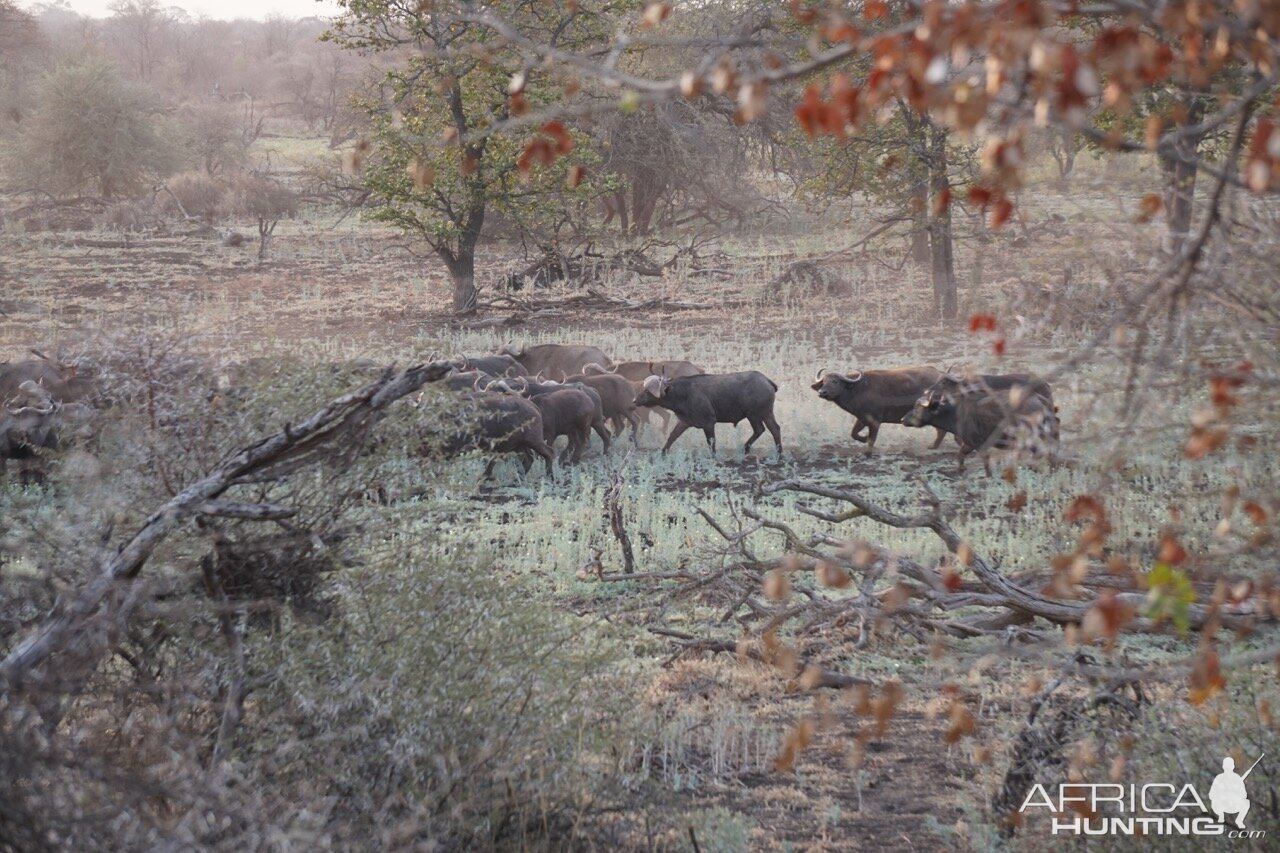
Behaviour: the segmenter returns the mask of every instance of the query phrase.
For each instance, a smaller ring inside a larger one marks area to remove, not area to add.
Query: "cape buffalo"
[[[568,438],[568,451],[572,462],[579,462],[589,441],[597,407],[596,401],[584,391],[576,387],[563,386],[557,390],[531,397],[531,401],[538,409],[542,418],[544,440],[553,448],[557,438],[562,435]]]
[[[610,368],[594,363],[586,366],[584,373],[614,373],[631,381],[636,395],[642,390],[644,380],[651,375],[656,375],[671,379],[702,374],[707,372],[700,367],[686,360],[656,360],[654,361],[629,361],[619,363]],[[649,423],[649,414],[656,414],[661,422],[661,429],[665,433],[669,427],[670,415],[665,409],[643,409],[641,413],[645,423]]]
[[[529,376],[528,371],[512,356],[504,354],[474,357],[468,356],[463,356],[450,360],[454,367],[460,372],[479,371],[495,377],[518,376]]]
[[[522,365],[529,375],[560,381],[571,375],[580,374],[589,363],[597,363],[608,367],[612,366],[612,361],[599,349],[593,346],[577,345],[546,344],[523,348],[517,348],[509,343],[499,348],[499,354],[510,356]]]
[[[782,453],[781,430],[773,414],[777,385],[757,370],[725,374],[705,374],[669,379],[656,375],[648,377],[635,401],[637,406],[646,407],[658,406],[669,410],[677,416],[678,421],[664,445],[663,454],[690,427],[702,429],[714,455],[716,447],[715,428],[717,423],[738,423],[745,419],[752,425],[753,433],[744,445],[744,454],[767,427],[774,440],[778,456]]]
[[[954,435],[960,441],[957,425],[957,408],[955,404],[965,380],[955,375],[945,375],[921,396],[903,423],[909,426],[930,426]],[[971,381],[977,388],[988,391],[1011,391],[1019,388],[1018,395],[1037,395],[1053,405],[1052,389],[1048,383],[1029,374],[1018,373],[1014,374],[983,374],[972,377]]]
[[[592,400],[593,406],[591,429],[601,438],[604,452],[608,453],[611,442],[609,430],[606,428],[603,403],[600,395],[593,387],[580,383],[543,382],[523,377],[517,377],[496,382],[490,389],[510,393],[517,393],[534,400],[540,396],[568,388],[572,388],[583,392]]]
[[[454,456],[474,449],[496,454],[515,453],[521,455],[524,469],[527,473],[532,465],[532,453],[545,459],[548,479],[554,480],[554,452],[546,443],[541,415],[537,407],[530,401],[517,396],[483,393],[472,396],[475,412],[475,421],[446,436],[443,446],[445,454]],[[491,460],[483,473],[487,478],[491,473],[496,460]]]
[[[867,443],[866,454],[871,456],[881,425],[887,423],[902,423],[904,418],[913,408],[919,397],[939,380],[941,373],[933,367],[912,367],[892,369],[857,371],[845,374],[820,370],[811,386],[821,398],[835,403],[842,409],[854,415],[855,421],[850,435],[854,440]],[[945,435],[945,431],[938,429],[932,447],[938,447]],[[868,434],[861,434],[865,428]]]
[[[0,406],[23,396],[19,387],[26,382],[31,382],[40,387],[55,403],[70,403],[90,400],[95,392],[94,380],[79,373],[76,368],[59,364],[45,357],[36,359],[0,364]]]
[[[632,426],[633,439],[640,423],[636,410],[634,386],[623,377],[613,374],[592,374],[571,375],[564,380],[565,384],[578,383],[594,389],[599,395],[603,406],[604,417],[611,424],[615,438],[620,436],[628,423]]]
[[[1039,394],[1025,392],[1026,385],[1018,384],[1006,389],[992,390],[976,382],[962,384],[954,393],[934,387],[920,397],[905,423],[950,423],[959,443],[958,470],[963,471],[966,456],[974,452],[983,454],[985,473],[991,474],[990,453],[1002,449],[1027,451],[1034,455],[1047,455],[1051,461],[1055,458],[1059,441],[1059,420],[1052,402]]]

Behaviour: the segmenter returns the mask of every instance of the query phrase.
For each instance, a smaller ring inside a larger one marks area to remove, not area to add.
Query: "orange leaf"
[[[1180,565],[1187,560],[1188,554],[1172,532],[1165,532],[1162,537],[1156,560],[1175,566]]]
[[[1154,193],[1150,193],[1143,196],[1139,204],[1139,211],[1137,216],[1135,222],[1140,224],[1149,222],[1155,216],[1163,210],[1164,206],[1163,200],[1159,194]]]
[[[1206,649],[1195,659],[1189,680],[1188,700],[1197,706],[1202,704],[1225,687],[1226,683],[1221,671],[1219,656],[1212,649]]]
[[[939,216],[947,210],[950,205],[952,195],[949,187],[945,187],[934,197],[932,205],[932,215],[936,217]]]
[[[991,228],[998,230],[1005,224],[1012,215],[1014,211],[1014,204],[1008,199],[1002,197],[996,202],[991,215]]]
[[[1093,495],[1082,495],[1076,497],[1065,513],[1065,519],[1070,522],[1074,522],[1091,519],[1097,522],[1104,522],[1106,518],[1106,513],[1103,503]]]

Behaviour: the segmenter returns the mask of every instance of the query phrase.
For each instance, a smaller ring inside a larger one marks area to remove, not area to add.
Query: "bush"
[[[201,172],[185,172],[174,176],[166,182],[167,192],[163,191],[159,194],[158,199],[162,212],[169,216],[189,216],[211,224],[221,211],[227,191],[226,185],[221,181]]]
[[[103,198],[129,197],[137,194],[158,176],[169,174],[176,159],[174,150],[159,131],[153,94],[122,79],[112,64],[91,60],[78,64],[60,66],[40,84],[35,109],[22,126],[10,167],[23,188],[41,190],[58,196],[95,192]]]
[[[10,783],[0,795],[0,849],[130,849],[160,846],[241,849],[287,846],[377,849],[439,842],[459,850],[561,836],[618,772],[627,752],[618,741],[626,694],[612,674],[618,659],[582,623],[531,597],[524,580],[497,578],[485,560],[438,557],[431,544],[442,512],[427,496],[453,486],[447,466],[417,456],[428,431],[453,418],[448,395],[428,392],[418,406],[396,405],[370,441],[351,441],[326,461],[278,483],[243,487],[236,497],[285,505],[297,511],[281,526],[205,516],[169,536],[131,587],[129,608],[95,622],[77,642],[90,664],[82,680],[72,655],[57,665],[58,678],[0,705],[0,776]],[[42,490],[0,486],[0,656],[49,614],[59,590],[77,587],[94,573],[106,530],[132,531],[151,510],[237,448],[370,379],[366,365],[316,364],[282,356],[230,364],[188,354],[179,341],[98,341],[93,372],[112,407],[100,413],[96,437],[62,456]],[[238,682],[249,691],[242,718],[224,735],[229,696]]]

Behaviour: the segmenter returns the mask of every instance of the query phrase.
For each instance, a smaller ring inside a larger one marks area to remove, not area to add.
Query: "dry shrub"
[[[408,455],[444,417],[438,394],[422,406],[395,406],[372,442],[354,439],[320,465],[279,481],[240,487],[227,498],[288,506],[294,514],[275,522],[205,517],[176,531],[155,550],[141,578],[122,586],[118,602],[87,623],[73,651],[44,669],[50,677],[10,688],[0,712],[0,850],[187,848],[259,849],[284,843],[378,849],[418,843],[452,847],[547,844],[618,777],[624,691],[611,675],[617,655],[578,622],[531,598],[523,583],[497,577],[484,557],[440,557],[432,545],[440,520],[431,501],[370,502],[369,493],[421,495],[449,479],[443,466]],[[280,358],[227,363],[193,354],[176,341],[122,338],[95,342],[94,373],[111,408],[101,411],[96,435],[74,452],[95,462],[78,466],[65,459],[43,489],[0,488],[0,515],[7,520],[1,546],[0,655],[6,654],[48,615],[58,594],[93,577],[100,553],[137,527],[150,511],[229,453],[367,379],[367,367]]]
[[[793,264],[765,285],[760,296],[761,303],[779,303],[788,304],[818,296],[850,296],[854,291],[854,285],[842,276],[811,261],[801,261]]]
[[[159,193],[158,200],[161,209],[167,216],[188,217],[212,223],[222,210],[227,188],[223,182],[202,172],[184,172],[170,178],[166,185],[168,191]]]

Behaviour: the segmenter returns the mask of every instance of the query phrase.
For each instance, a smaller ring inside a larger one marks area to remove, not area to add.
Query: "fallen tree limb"
[[[667,637],[685,653],[727,653],[744,656],[761,663],[772,663],[761,650],[749,644],[728,640],[702,638],[657,627],[649,627],[650,633]],[[816,666],[803,656],[797,661],[807,687],[840,689],[873,684],[869,679],[853,676]]]
[[[0,663],[0,696],[8,694],[28,679],[39,679],[38,669],[56,655],[70,654],[88,664],[105,651],[92,641],[89,624],[104,606],[122,607],[120,591],[136,579],[156,547],[183,522],[212,508],[233,515],[238,512],[261,518],[277,517],[286,508],[252,505],[218,500],[226,491],[238,485],[275,480],[323,458],[320,451],[342,446],[338,455],[353,453],[358,443],[349,441],[345,447],[336,440],[372,427],[391,403],[419,389],[427,380],[427,366],[418,366],[398,373],[389,368],[378,380],[332,401],[296,425],[288,424],[281,430],[235,452],[203,478],[195,482],[152,513],[141,527],[101,564],[98,573],[66,601],[61,602],[33,634],[17,645]]]

